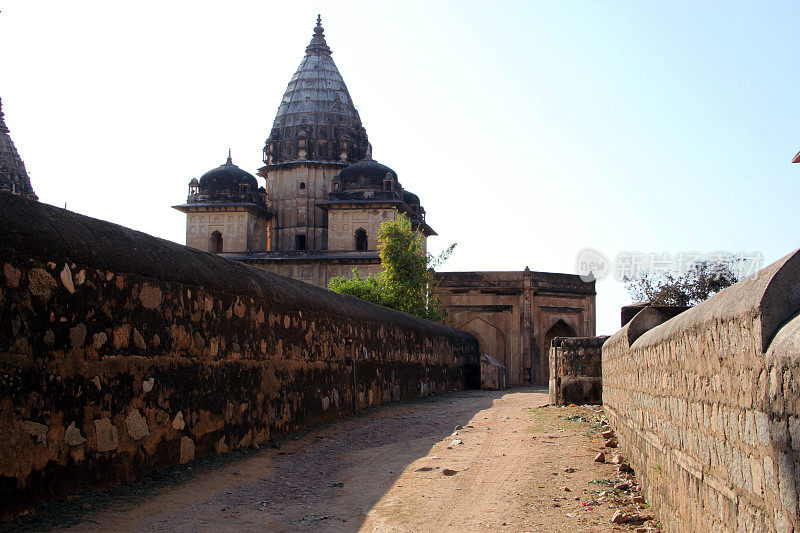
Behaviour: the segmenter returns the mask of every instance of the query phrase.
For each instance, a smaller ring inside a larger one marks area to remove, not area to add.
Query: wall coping
[[[800,250],[796,250],[749,277],[727,288],[694,307],[659,325],[652,326],[631,343],[631,348],[638,349],[656,345],[677,337],[684,332],[701,330],[712,322],[723,322],[741,319],[755,324],[755,334],[760,337],[760,348],[762,353],[766,352],[773,337],[780,328],[800,311]],[[607,342],[614,340],[635,322],[640,313],[634,319]]]
[[[10,194],[0,193],[0,258],[35,259],[53,263],[73,262],[84,266],[210,289],[256,300],[278,301],[287,309],[352,317],[365,322],[397,325],[425,333],[474,340],[473,336],[466,332],[352,297],[337,294],[325,289],[205,252],[197,250],[118,225]]]

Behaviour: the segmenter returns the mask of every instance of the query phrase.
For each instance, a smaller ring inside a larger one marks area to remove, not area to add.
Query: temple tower
[[[330,184],[333,177],[349,164],[362,160],[371,151],[367,135],[344,81],[331,56],[331,51],[326,42],[320,16],[303,60],[289,83],[278,110],[263,152],[264,165],[257,174],[265,178],[270,209],[277,214],[272,245],[274,250],[326,250],[328,241],[328,221],[325,211],[316,204],[329,200]]]
[[[24,165],[9,134],[9,130],[6,126],[2,109],[2,102],[0,99],[0,191],[8,192],[29,198],[33,200],[39,200],[31,185],[30,180]]]

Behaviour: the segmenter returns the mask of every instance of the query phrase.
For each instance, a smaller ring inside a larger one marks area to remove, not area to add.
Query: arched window
[[[360,227],[355,233],[355,245],[357,251],[366,251],[368,248],[368,239],[366,230]]]
[[[305,190],[306,189],[306,185],[305,182],[301,181],[299,185],[299,189],[301,190]]]
[[[214,231],[210,237],[210,251],[213,253],[223,253],[223,237],[219,231]]]

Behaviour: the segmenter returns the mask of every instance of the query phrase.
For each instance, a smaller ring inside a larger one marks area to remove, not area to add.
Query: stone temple
[[[381,224],[404,213],[424,238],[437,234],[426,221],[426,213],[418,196],[403,187],[395,170],[374,160],[367,133],[327,43],[319,16],[309,45],[280,102],[263,150],[263,165],[257,173],[267,186],[261,187],[257,178],[234,164],[230,155],[224,164],[190,181],[187,202],[174,207],[187,214],[186,245],[325,288],[334,276],[349,276],[355,267],[364,276],[380,271],[377,235]],[[595,287],[574,275],[533,272],[529,268],[514,272],[440,272],[438,294],[449,313],[449,324],[474,334],[480,341],[482,350],[506,365],[509,385],[548,383],[548,348],[554,337],[595,335]]]
[[[39,200],[31,185],[24,163],[21,159],[13,142],[11,139],[9,130],[5,122],[4,114],[2,110],[2,102],[0,99],[0,191],[8,192],[29,198],[35,200]]]

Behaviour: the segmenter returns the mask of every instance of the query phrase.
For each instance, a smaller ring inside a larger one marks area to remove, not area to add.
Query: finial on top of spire
[[[314,34],[309,45],[306,49],[306,54],[329,55],[331,53],[330,49],[325,41],[324,28],[321,23],[321,15],[318,13],[316,26],[313,31]]]
[[[4,121],[4,114],[2,110],[2,100],[0,97],[0,132],[5,133],[9,133],[9,131]]]
[[[229,165],[233,165],[232,160],[231,154],[231,150],[229,147],[229,151],[227,160],[226,164]]]

